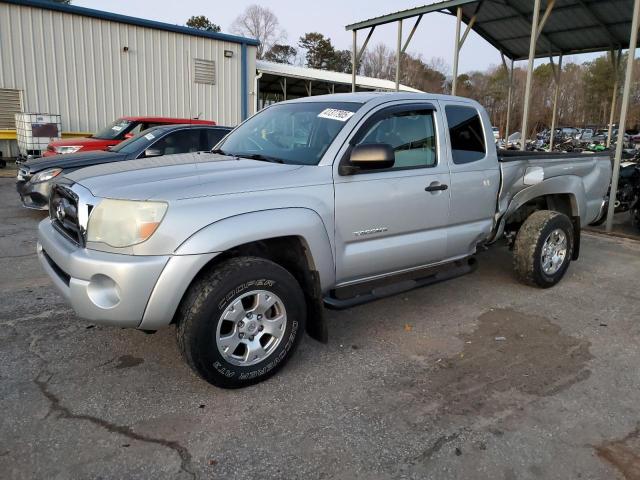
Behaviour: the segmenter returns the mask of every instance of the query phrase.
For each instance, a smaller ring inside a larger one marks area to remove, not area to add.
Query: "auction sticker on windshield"
[[[341,122],[345,122],[354,115],[354,112],[343,110],[331,108],[327,108],[318,114],[318,118],[323,118],[341,121]]]
[[[151,140],[155,139],[155,136],[151,133],[147,133],[145,136],[145,137],[147,140]]]

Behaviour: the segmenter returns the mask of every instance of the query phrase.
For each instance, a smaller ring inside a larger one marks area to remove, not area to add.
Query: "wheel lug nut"
[[[260,320],[262,319],[262,315],[260,313],[258,316],[257,314],[257,319]]]
[[[258,329],[259,331],[263,331],[264,329],[264,328],[261,324]]]
[[[244,328],[244,323],[243,321],[239,321],[238,323],[238,327],[242,328],[243,326]]]
[[[239,338],[242,338],[240,339],[244,338],[244,333],[240,332],[239,334]]]
[[[251,319],[253,316],[253,314],[252,313],[248,313],[247,316],[247,318]]]
[[[254,336],[250,336],[249,339],[251,341],[255,340],[254,339]]]

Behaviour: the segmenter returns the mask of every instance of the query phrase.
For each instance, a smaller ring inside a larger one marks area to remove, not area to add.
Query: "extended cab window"
[[[378,144],[382,143],[390,145],[394,149],[395,155],[394,169],[426,167],[433,167],[436,163],[436,139],[433,114],[433,110],[413,110],[394,113],[382,117],[370,126],[357,144]]]
[[[448,105],[445,109],[449,130],[452,151],[452,155],[454,164],[464,164],[474,162],[483,159],[486,153],[485,139],[481,121],[477,110],[471,107],[457,106]]]

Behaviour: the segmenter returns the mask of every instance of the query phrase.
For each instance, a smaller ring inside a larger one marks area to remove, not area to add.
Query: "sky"
[[[140,0],[73,0],[74,5],[81,6],[174,24],[184,24],[191,15],[204,15],[221,26],[223,32],[230,32],[230,27],[234,19],[248,6],[256,3],[268,7],[275,13],[287,35],[287,43],[295,46],[300,36],[307,32],[317,31],[330,38],[336,47],[342,49],[351,49],[351,32],[345,31],[345,25],[377,16],[435,2],[427,0],[418,1],[398,0],[333,0],[311,1],[273,0],[268,1],[252,0],[234,0],[230,2],[215,0],[180,0],[176,1]],[[434,13],[424,17],[409,46],[408,52],[422,54],[426,62],[433,57],[443,58],[448,66],[452,64],[455,29],[455,18],[447,14]],[[500,55],[493,47],[472,31],[466,41],[460,55],[459,69],[461,73],[484,69],[501,64]],[[397,31],[394,23],[376,28],[369,45],[383,43],[395,50]],[[570,61],[580,62],[592,59],[595,55],[582,55],[564,59]],[[405,38],[412,25],[411,20],[404,23]],[[362,43],[365,33],[360,31],[359,38]],[[519,66],[525,66],[525,62],[519,62]]]

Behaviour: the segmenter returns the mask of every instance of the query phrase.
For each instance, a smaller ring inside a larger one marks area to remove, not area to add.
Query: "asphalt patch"
[[[398,391],[402,392],[407,409],[412,412],[413,422],[419,424],[424,417],[434,415],[461,415],[492,416],[498,413],[516,409],[531,401],[531,396],[540,397],[554,395],[589,377],[591,373],[586,364],[593,358],[589,350],[590,342],[568,335],[547,318],[510,309],[492,309],[478,317],[478,326],[473,332],[458,336],[464,343],[462,351],[450,357],[438,359],[428,370],[412,369],[411,376],[399,379]]]
[[[118,363],[115,366],[116,369],[131,368],[139,365],[143,363],[144,361],[142,358],[134,357],[130,355],[123,355],[117,359]]]
[[[599,457],[609,463],[620,471],[626,480],[640,480],[640,425],[637,428],[622,439],[608,442],[596,447],[596,451]]]

